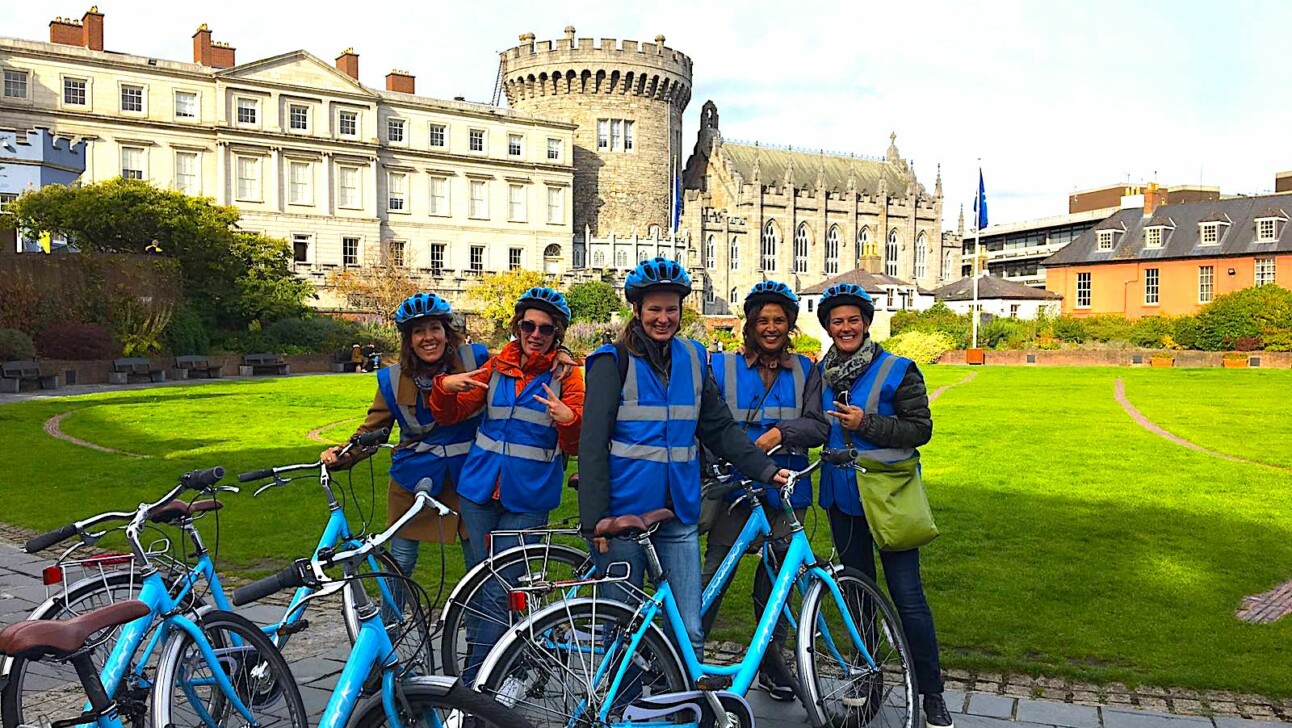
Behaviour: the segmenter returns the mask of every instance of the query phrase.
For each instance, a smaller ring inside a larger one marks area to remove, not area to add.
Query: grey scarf
[[[850,391],[857,378],[863,373],[880,351],[879,346],[868,335],[858,350],[851,355],[843,355],[833,344],[823,359],[823,380],[836,392]]]

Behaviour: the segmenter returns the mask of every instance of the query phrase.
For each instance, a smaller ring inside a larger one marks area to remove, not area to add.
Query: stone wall
[[[1005,350],[999,351],[991,350],[985,351],[985,364],[990,365],[1088,366],[1151,366],[1152,355],[1166,353],[1174,357],[1174,366],[1187,368],[1222,367],[1224,356],[1223,352],[1175,351],[1163,352],[1159,350],[1139,349],[1093,350],[1051,350],[1047,351]],[[1247,353],[1251,357],[1259,358],[1259,368],[1292,368],[1292,352],[1258,352]],[[940,360],[940,364],[964,364],[966,360],[964,350],[946,352]],[[1141,364],[1132,363],[1134,356],[1140,356]]]
[[[76,386],[108,383],[111,366],[111,360],[85,361],[39,360],[42,376],[59,376],[61,386],[65,386],[69,379],[69,372],[73,373]],[[311,355],[287,356],[283,358],[289,366],[292,374],[332,372],[332,354]],[[224,378],[237,377],[241,355],[211,355],[211,365],[221,365]],[[155,356],[151,359],[154,365],[167,371],[168,381],[174,361],[173,357]],[[23,384],[23,390],[35,389],[35,384]]]

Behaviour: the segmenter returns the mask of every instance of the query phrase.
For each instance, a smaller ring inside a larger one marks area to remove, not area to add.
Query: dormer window
[[[1279,219],[1272,217],[1256,218],[1256,242],[1276,242],[1278,237],[1277,233]]]
[[[1205,222],[1199,224],[1199,243],[1203,245],[1213,245],[1218,244],[1220,236],[1220,222]]]
[[[1162,226],[1153,226],[1145,228],[1145,248],[1161,248],[1163,244],[1164,232],[1165,228]]]
[[[1097,251],[1111,251],[1114,247],[1114,230],[1100,230],[1096,232],[1097,242]]]

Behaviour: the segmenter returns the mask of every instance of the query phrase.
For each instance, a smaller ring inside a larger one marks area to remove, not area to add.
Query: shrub
[[[970,314],[957,314],[944,303],[939,301],[925,311],[901,311],[894,314],[890,327],[894,336],[911,331],[919,331],[928,333],[941,332],[951,338],[957,348],[966,347],[971,335],[972,321]]]
[[[1086,318],[1084,322],[1088,340],[1100,342],[1129,341],[1133,323],[1121,314],[1101,314]]]
[[[1033,326],[1028,322],[1011,318],[995,318],[979,326],[979,334],[978,339],[980,347],[992,349],[1013,349],[1022,348],[1025,342],[1030,341],[1034,335]]]
[[[919,365],[927,365],[937,362],[943,354],[956,348],[956,342],[947,334],[939,332],[907,331],[883,342],[884,349],[892,353],[910,359]]]
[[[1199,332],[1198,320],[1196,316],[1181,316],[1172,320],[1171,331],[1169,335],[1176,346],[1167,348],[1197,349]]]
[[[1284,329],[1278,329],[1272,328],[1266,330],[1262,336],[1265,351],[1276,352],[1285,352],[1292,351],[1292,328]]]
[[[1054,337],[1063,342],[1078,344],[1084,343],[1088,336],[1084,321],[1079,318],[1064,315],[1053,319],[1052,326]]]
[[[118,356],[121,350],[106,327],[95,324],[63,323],[46,326],[38,335],[36,341],[37,350],[43,358],[81,361],[110,359]]]
[[[608,323],[597,323],[584,321],[572,324],[567,330],[565,340],[566,345],[578,356],[586,356],[603,344],[604,335],[609,334],[612,339],[617,338],[618,334],[618,328]]]
[[[165,345],[174,355],[206,355],[210,353],[211,345],[210,336],[201,316],[190,306],[185,305],[176,310],[164,334]]]
[[[797,353],[808,355],[817,355],[821,353],[822,347],[820,340],[817,337],[801,332],[794,335],[791,340],[791,345]]]
[[[263,332],[268,344],[279,354],[299,354],[330,353],[343,348],[348,348],[359,339],[357,326],[353,323],[325,316],[311,316],[299,318],[288,318],[277,321],[265,328]]]
[[[41,296],[35,285],[27,280],[13,275],[9,275],[0,280],[0,329],[15,329],[30,334],[35,330],[36,323],[40,320]]]
[[[612,315],[620,306],[620,298],[614,286],[604,281],[594,280],[574,284],[569,289],[566,295],[571,311],[573,321],[586,321],[598,323],[608,323]]]
[[[373,343],[379,351],[386,353],[386,358],[397,357],[401,349],[402,338],[398,328],[390,324],[377,322],[359,325],[356,329],[356,339],[338,348],[346,348],[354,343],[366,344]]]
[[[1158,348],[1164,346],[1164,340],[1174,332],[1173,320],[1165,316],[1148,316],[1134,322],[1130,331],[1129,340],[1136,346],[1147,348]]]
[[[36,357],[36,349],[32,340],[25,332],[10,328],[0,329],[0,361],[14,361],[31,360]]]
[[[1236,348],[1236,343],[1241,339],[1259,338],[1268,329],[1292,329],[1292,291],[1277,285],[1267,285],[1245,289],[1220,296],[1205,306],[1197,315],[1198,328],[1197,347],[1205,350],[1216,351]]]

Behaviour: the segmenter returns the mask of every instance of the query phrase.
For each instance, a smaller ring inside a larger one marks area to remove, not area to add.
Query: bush
[[[969,314],[958,314],[953,311],[943,302],[938,302],[923,312],[909,311],[900,311],[894,314],[891,323],[891,331],[894,336],[911,331],[919,331],[927,333],[940,332],[951,338],[957,348],[964,348],[969,342],[971,336],[972,318]]]
[[[1196,316],[1181,316],[1172,320],[1171,331],[1169,335],[1177,348],[1188,349],[1197,349],[1199,332],[1198,320]]]
[[[573,321],[585,321],[597,323],[608,323],[612,315],[620,306],[619,296],[614,286],[606,282],[598,280],[573,284],[566,295],[571,311]]]
[[[1100,342],[1129,341],[1133,323],[1121,314],[1102,314],[1088,317],[1083,321],[1088,340]]]
[[[210,353],[211,347],[210,335],[202,318],[192,307],[185,305],[176,310],[164,334],[165,345],[174,355],[206,355]]]
[[[331,353],[343,348],[348,349],[358,341],[358,327],[353,323],[325,316],[313,316],[300,318],[287,318],[275,322],[263,330],[265,339],[276,354],[304,354]]]
[[[618,328],[608,323],[597,323],[584,321],[573,324],[566,330],[565,343],[577,356],[586,356],[603,344],[604,335],[608,334],[613,339],[618,337]]]
[[[806,355],[819,355],[822,349],[821,342],[817,337],[801,332],[794,335],[791,340],[791,344],[794,350],[798,353]]]
[[[379,351],[386,353],[386,359],[397,358],[401,349],[402,339],[398,328],[387,323],[369,323],[357,326],[356,339],[339,348],[347,348],[354,343],[366,344],[373,343]]]
[[[883,347],[891,353],[910,359],[919,365],[927,365],[937,362],[943,354],[956,348],[956,342],[948,335],[942,332],[907,331],[883,342]]]
[[[1292,329],[1267,329],[1262,336],[1265,351],[1276,352],[1285,352],[1292,351]]]
[[[43,358],[82,361],[111,359],[117,357],[121,350],[106,327],[95,324],[63,323],[48,326],[39,332],[36,341],[36,349]]]
[[[1060,341],[1077,344],[1084,343],[1088,335],[1083,319],[1065,315],[1055,318],[1052,323],[1053,335]]]
[[[1016,349],[1021,348],[1034,337],[1034,325],[1022,320],[1010,318],[995,318],[979,326],[978,340],[980,347],[991,349]]]
[[[1203,350],[1216,351],[1236,348],[1236,343],[1241,339],[1260,338],[1267,329],[1292,329],[1292,291],[1277,285],[1267,285],[1242,290],[1220,296],[1205,306],[1197,316],[1198,327],[1197,346]]]
[[[31,360],[36,358],[36,349],[32,340],[25,332],[16,329],[6,328],[0,330],[0,361],[16,361]]]
[[[40,310],[42,299],[39,291],[33,283],[13,275],[9,275],[0,281],[0,330],[19,330],[29,334],[35,331],[35,326],[42,317]]]
[[[1174,326],[1171,318],[1164,316],[1148,316],[1135,321],[1132,326],[1129,337],[1130,342],[1136,346],[1146,348],[1163,348],[1166,337],[1171,336],[1175,340],[1173,336]]]

